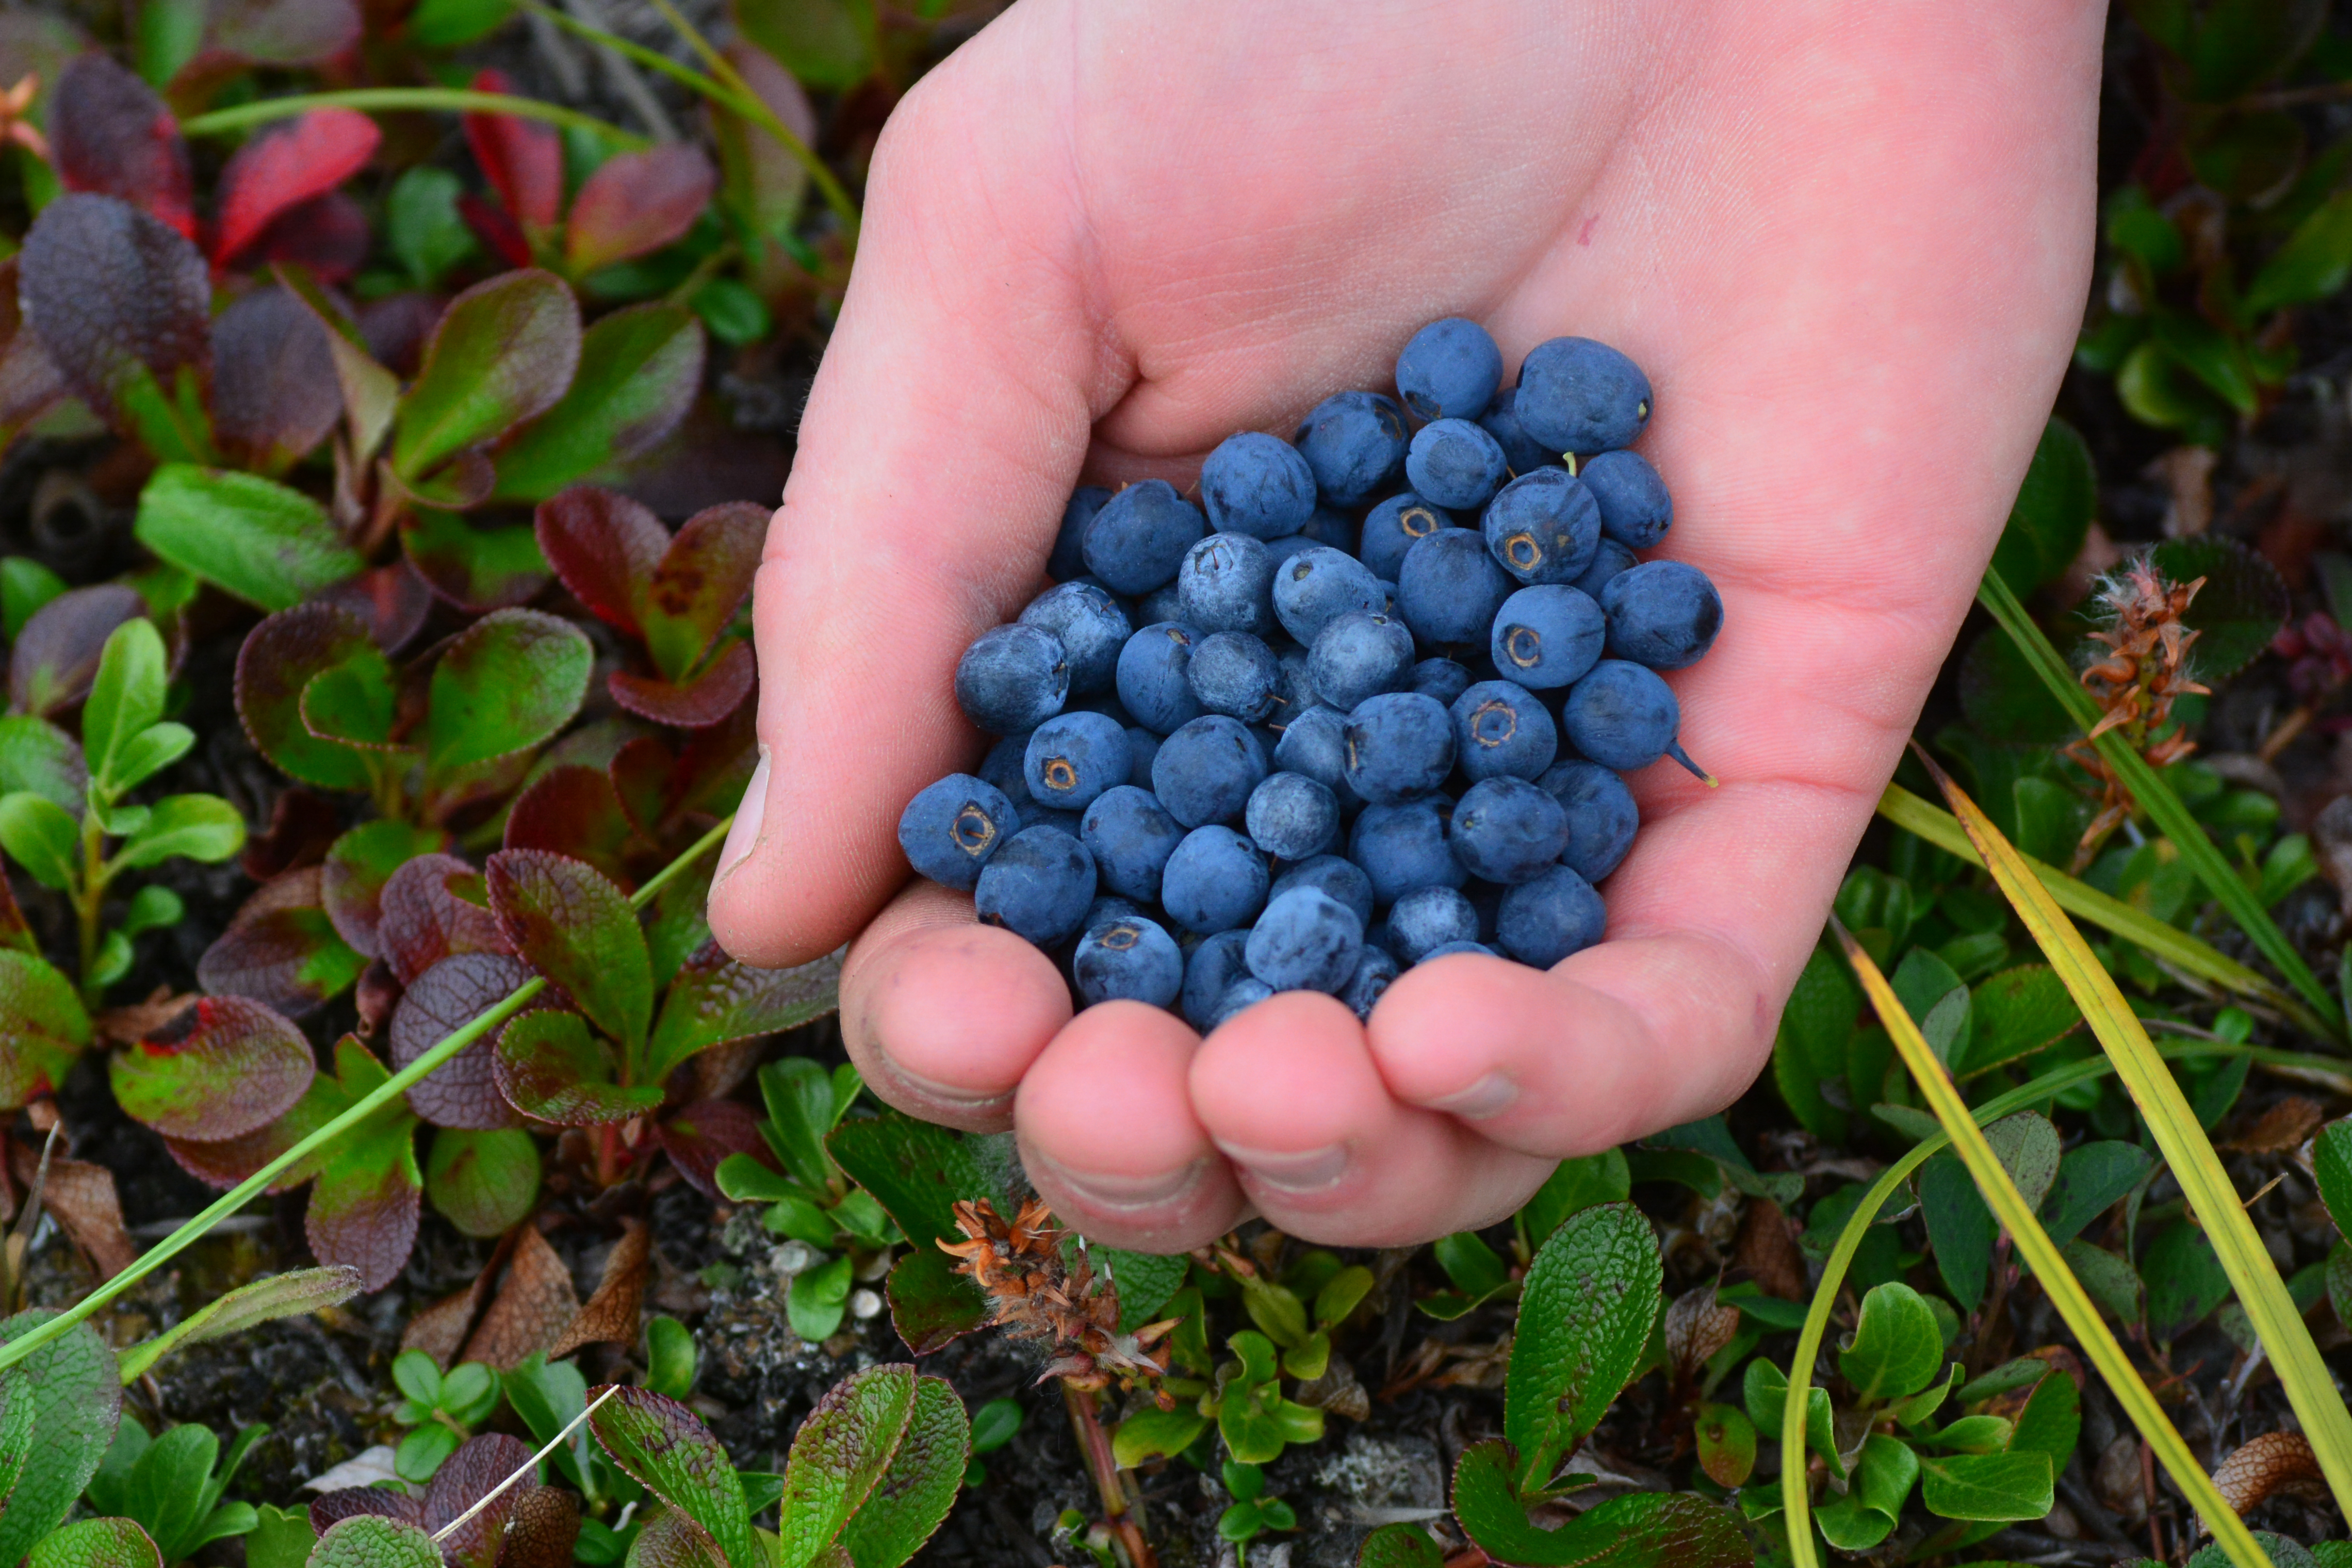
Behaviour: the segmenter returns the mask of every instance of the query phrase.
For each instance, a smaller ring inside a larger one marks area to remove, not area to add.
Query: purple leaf
[[[616,669],[607,676],[609,695],[625,710],[654,721],[686,729],[707,728],[723,721],[749,697],[756,686],[756,665],[750,643],[736,639],[702,671],[682,686]]]
[[[411,1524],[422,1523],[424,1500],[383,1488],[370,1487],[341,1489],[322,1494],[310,1503],[308,1512],[313,1529],[322,1534],[343,1520],[363,1516],[387,1518]]]
[[[215,319],[213,327],[215,431],[226,448],[249,467],[279,473],[327,438],[344,408],[327,330],[296,295],[281,288],[264,288],[247,293]]]
[[[47,718],[79,703],[89,692],[106,641],[119,626],[145,613],[145,603],[134,590],[115,584],[67,591],[50,601],[26,621],[11,650],[8,675],[11,710],[16,713]]]
[[[336,931],[354,951],[371,959],[381,955],[377,931],[382,920],[382,895],[385,884],[406,862],[422,856],[437,854],[447,847],[447,837],[436,829],[416,827],[393,820],[381,820],[356,826],[336,838],[327,851],[321,870],[320,902]]]
[[[237,1138],[263,1128],[292,1108],[311,1084],[317,1069],[310,1045],[296,1026],[260,1003],[238,996],[200,997],[175,1018],[110,1058],[110,1079],[116,1100],[127,1113],[169,1138],[211,1142]]]
[[[747,1108],[732,1100],[698,1100],[656,1126],[656,1132],[670,1160],[690,1184],[714,1201],[720,1196],[714,1176],[717,1166],[730,1154],[742,1153],[765,1162],[772,1160],[758,1130],[758,1117]]]
[[[635,833],[610,775],[592,766],[571,764],[550,769],[518,795],[508,816],[502,847],[509,849],[530,848],[555,851],[584,861],[625,891],[635,888],[625,863]]]
[[[188,151],[171,111],[146,84],[103,52],[92,50],[74,58],[60,75],[50,96],[47,124],[53,163],[67,190],[121,197],[192,240],[196,232]]]
[[[379,898],[378,951],[404,986],[414,984],[424,972],[451,955],[469,952],[509,954],[514,951],[483,899],[481,877],[464,861],[449,855],[429,854],[407,861],[385,881]],[[475,899],[461,897],[456,888],[465,888]]]
[[[657,1110],[665,1096],[658,1084],[629,1086],[617,1082],[617,1065],[609,1045],[589,1033],[584,1020],[575,1012],[526,1012],[508,1024],[500,1033],[496,1049],[497,1080],[501,1092],[514,1108],[534,1120],[562,1126],[615,1125]]]
[[[625,1061],[634,1063],[644,1047],[651,1018],[653,994],[650,960],[636,914],[621,890],[587,863],[543,849],[509,849],[491,856],[485,870],[490,905],[503,934],[525,961],[564,992],[597,1027],[623,1047]],[[635,1076],[632,1080],[657,1084],[666,1068]]]
[[[626,742],[614,756],[607,771],[623,808],[635,829],[648,840],[659,842],[667,826],[668,796],[675,760],[660,738],[644,734]]]
[[[205,951],[197,966],[198,981],[210,994],[243,996],[291,1017],[302,1017],[352,985],[367,961],[340,936],[320,901],[321,868],[311,866],[286,873],[262,887],[244,904],[219,938]]]
[[[532,1449],[519,1439],[503,1434],[488,1434],[468,1438],[436,1471],[424,1503],[423,1529],[436,1535],[531,1461]],[[446,1558],[457,1568],[493,1568],[508,1522],[520,1493],[520,1489],[509,1489],[440,1545]]]
[[[502,1002],[530,978],[530,970],[520,960],[501,954],[467,953],[445,958],[424,972],[405,992],[391,1020],[389,1043],[395,1068],[403,1068],[452,1033]],[[440,1127],[484,1131],[516,1126],[517,1118],[497,1086],[494,1042],[487,1038],[473,1043],[407,1091],[410,1106],[425,1121]]]
[[[68,384],[103,416],[121,424],[142,381],[171,388],[184,370],[202,380],[210,362],[210,282],[204,259],[188,239],[167,225],[115,198],[98,195],[68,195],[51,203],[33,224],[19,259],[19,298],[25,320]]]
[[[709,203],[717,177],[706,155],[691,142],[672,142],[608,158],[583,184],[572,204],[566,232],[566,263],[574,277],[659,249],[684,236]]]
[[[369,117],[348,108],[313,109],[256,135],[233,155],[220,174],[215,258],[225,267],[255,242],[275,219],[293,208],[331,192],[365,165],[381,142],[381,133]]]
[[[770,517],[769,510],[744,501],[709,509],[687,520],[654,574],[642,612],[645,640],[657,669],[673,681],[686,680],[730,623],[751,592]]]
[[[358,271],[367,258],[373,238],[365,210],[349,195],[339,190],[291,206],[275,217],[248,247],[242,259],[244,268],[258,272],[277,264],[302,267],[323,283],[339,283]]]
[[[235,680],[235,701],[243,728],[257,750],[283,772],[304,782],[340,792],[366,790],[372,777],[367,757],[351,747],[317,737],[302,719],[301,698],[310,681],[331,671],[347,670],[356,679],[390,684],[392,672],[362,618],[345,608],[315,601],[268,616],[247,636],[239,652]]]
[[[632,636],[640,635],[645,595],[670,544],[670,535],[648,509],[616,491],[585,484],[570,487],[539,505],[534,515],[535,534],[542,554],[569,591],[600,619]]]

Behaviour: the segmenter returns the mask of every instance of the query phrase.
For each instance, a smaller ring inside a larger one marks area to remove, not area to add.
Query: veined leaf
[[[672,682],[685,681],[730,624],[742,602],[750,595],[770,517],[769,510],[746,501],[709,508],[688,519],[669,544],[652,578],[643,606],[644,636],[656,666]]]
[[[561,279],[541,269],[523,268],[502,273],[472,287],[453,300],[436,326],[416,382],[402,400],[394,426],[392,462],[403,479],[421,479],[462,450],[490,440],[555,406],[572,380],[581,355],[582,333],[577,302]]]
[[[786,1489],[779,1517],[782,1568],[808,1568],[826,1562],[826,1551],[839,1542],[857,1513],[878,1487],[913,1419],[920,1380],[911,1366],[886,1365],[868,1369],[837,1384],[823,1396],[794,1437],[786,1470]]]
[[[730,959],[714,941],[707,941],[688,956],[666,993],[646,1055],[648,1081],[660,1081],[674,1067],[711,1046],[782,1032],[838,1009],[839,965],[830,957],[790,970],[755,970]]]
[[[112,1089],[124,1111],[168,1137],[211,1142],[236,1138],[258,1130],[289,1110],[308,1091],[316,1071],[311,1047],[297,1027],[261,1004],[236,996],[199,997],[173,1019],[114,1057],[110,1064]]]
[[[441,1552],[422,1527],[378,1514],[360,1514],[336,1521],[319,1539],[309,1558],[307,1568],[443,1568]]]
[[[614,311],[588,328],[583,338],[578,370],[562,401],[510,438],[496,457],[498,500],[542,500],[607,464],[648,449],[670,433],[684,417],[700,386],[706,346],[702,324],[690,311],[668,304],[648,303]]]
[[[260,476],[171,462],[157,469],[142,491],[134,531],[141,542],[160,557],[268,612],[285,610],[362,570],[367,563],[341,538],[323,509],[305,495]]]
[[[398,1275],[414,1244],[423,1185],[414,1150],[415,1116],[404,1103],[394,1100],[352,1129],[325,1154],[305,1217],[305,1232],[314,1255],[323,1263],[351,1265],[360,1271],[365,1290],[381,1289]],[[318,1106],[331,1116],[343,1112],[386,1082],[391,1075],[353,1036],[339,1040],[335,1055],[336,1075]]]
[[[37,1348],[5,1373],[6,1398],[13,1411],[21,1402],[31,1414],[30,1429],[35,1436],[0,1512],[0,1552],[15,1563],[61,1522],[101,1462],[113,1437],[120,1415],[121,1383],[114,1354],[89,1324],[79,1324]],[[0,1321],[0,1342],[14,1340],[58,1314],[37,1308]]]
[[[625,1085],[619,1082],[610,1047],[591,1035],[580,1016],[567,1011],[525,1012],[505,1026],[496,1047],[497,1082],[501,1092],[517,1110],[535,1119],[566,1126],[617,1124],[658,1110],[665,1093],[659,1084]]]
[[[624,1388],[606,1400],[590,1419],[591,1432],[618,1466],[670,1507],[688,1516],[716,1542],[730,1568],[765,1568],[766,1559],[752,1531],[739,1480],[724,1449],[685,1405],[647,1389]]]
[[[908,1418],[878,1483],[851,1516],[842,1542],[856,1568],[900,1568],[930,1537],[946,1516],[961,1487],[971,1452],[970,1424],[961,1397],[948,1382],[936,1376],[917,1376]]]
[[[586,637],[569,623],[540,612],[509,608],[488,614],[452,641],[432,670],[426,738],[427,770],[442,775],[539,745],[554,735],[579,710],[595,655]]]
[[[658,1084],[667,1074],[643,1059],[651,1015],[653,985],[649,954],[635,910],[620,889],[584,862],[542,849],[502,850],[489,858],[485,875],[493,912],[517,952],[568,995],[597,1027],[620,1045],[633,1082]]]
[[[26,1557],[26,1568],[163,1568],[162,1556],[153,1540],[134,1521],[110,1517],[84,1520],[55,1531],[34,1545]]]
[[[111,195],[78,194],[61,196],[44,208],[26,235],[19,266],[20,295],[26,322],[68,384],[104,417],[121,426],[135,421],[131,403],[142,390],[151,397],[185,372],[196,381],[209,369],[211,286],[205,258],[182,233]]]
[[[1538,1251],[1523,1285],[1519,1332],[1513,1343],[1506,1388],[1505,1433],[1518,1458],[1518,1490],[1532,1492],[1544,1487],[1559,1460],[1597,1424],[1637,1366],[1658,1311],[1663,1276],[1657,1241],[1645,1216],[1626,1203],[1590,1206],[1566,1219]]]
[[[12,947],[0,950],[0,1108],[13,1109],[61,1086],[76,1058],[91,1039],[91,1023],[72,982],[41,957]]]

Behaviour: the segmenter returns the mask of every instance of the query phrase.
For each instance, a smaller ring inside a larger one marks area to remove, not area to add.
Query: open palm
[[[730,951],[758,964],[807,961],[856,934],[842,988],[847,1045],[876,1092],[913,1113],[969,1129],[1016,1128],[1028,1174],[1065,1218],[1100,1240],[1162,1250],[1196,1244],[1255,1210],[1302,1237],[1358,1246],[1418,1241],[1507,1215],[1557,1162],[1719,1109],[1754,1077],[1791,983],[1969,601],[2063,370],[2088,277],[2100,7],[2011,0],[1959,7],[1711,0],[1674,6],[1558,0],[1369,5],[1324,0],[1020,0],[900,105],[877,152],[857,272],[814,387],[755,598],[764,761],[722,865],[711,921]],[[1633,779],[1645,828],[1606,892],[1609,940],[1546,972],[1463,954],[1409,970],[1363,1025],[1329,996],[1285,994],[1201,1038],[1171,1014],[1124,1002],[1073,1012],[1052,961],[1007,931],[975,924],[969,898],[907,880],[893,834],[905,801],[981,750],[950,695],[960,650],[1032,597],[1072,485],[1161,476],[1188,486],[1207,449],[1237,428],[1283,432],[1333,390],[1384,384],[1399,346],[1420,323],[1457,313],[1487,324],[1507,362],[1552,335],[1594,336],[1627,351],[1652,377],[1657,409],[1642,446],[1675,491],[1676,521],[1661,552],[1701,565],[1721,588],[1727,627],[1707,660],[1675,678],[1685,745],[1724,781],[1710,792],[1664,763]]]

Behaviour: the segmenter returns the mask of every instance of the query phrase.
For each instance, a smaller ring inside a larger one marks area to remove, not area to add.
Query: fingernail
[[[769,750],[763,745],[758,748],[758,760],[725,842],[714,877],[714,885],[724,881],[730,872],[758,847],[766,798],[770,767]]]
[[[962,1110],[976,1110],[1012,1100],[1012,1090],[977,1092],[940,1084],[908,1070],[894,1060],[887,1063],[889,1072],[909,1089],[939,1102],[945,1107]]]
[[[1220,1142],[1219,1147],[1261,1184],[1288,1193],[1302,1194],[1323,1190],[1335,1184],[1345,1175],[1349,1163],[1346,1146],[1336,1144],[1301,1152],[1279,1152],[1250,1149]]]
[[[1423,1102],[1428,1108],[1449,1113],[1465,1120],[1479,1120],[1492,1117],[1509,1108],[1518,1097],[1519,1088],[1513,1080],[1499,1073],[1489,1073],[1466,1089],[1450,1096]]]
[[[1160,1207],[1181,1197],[1196,1184],[1208,1166],[1205,1159],[1192,1162],[1173,1172],[1138,1176],[1076,1172],[1055,1161],[1033,1152],[1026,1158],[1030,1164],[1045,1168],[1058,1182],[1086,1205],[1106,1211],[1129,1212]]]

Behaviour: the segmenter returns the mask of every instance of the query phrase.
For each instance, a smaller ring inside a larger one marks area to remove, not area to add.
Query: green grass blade
[[[2094,742],[2100,754],[2206,887],[2253,943],[2321,1016],[2332,1016],[2338,1007],[2277,925],[2163,777],[2115,731]],[[2101,718],[2099,708],[1994,567],[1988,567],[1977,597],[2005,629],[2031,667],[2075,722],[2087,732]],[[2342,1038],[2336,1031],[2324,1031],[2331,1037]]]
[[[509,114],[590,132],[628,151],[650,146],[649,139],[578,110],[527,97],[461,89],[397,87],[333,90],[267,98],[201,114],[180,122],[182,133],[191,136],[218,135],[294,116],[317,108],[340,107],[362,110],[430,110]]]

